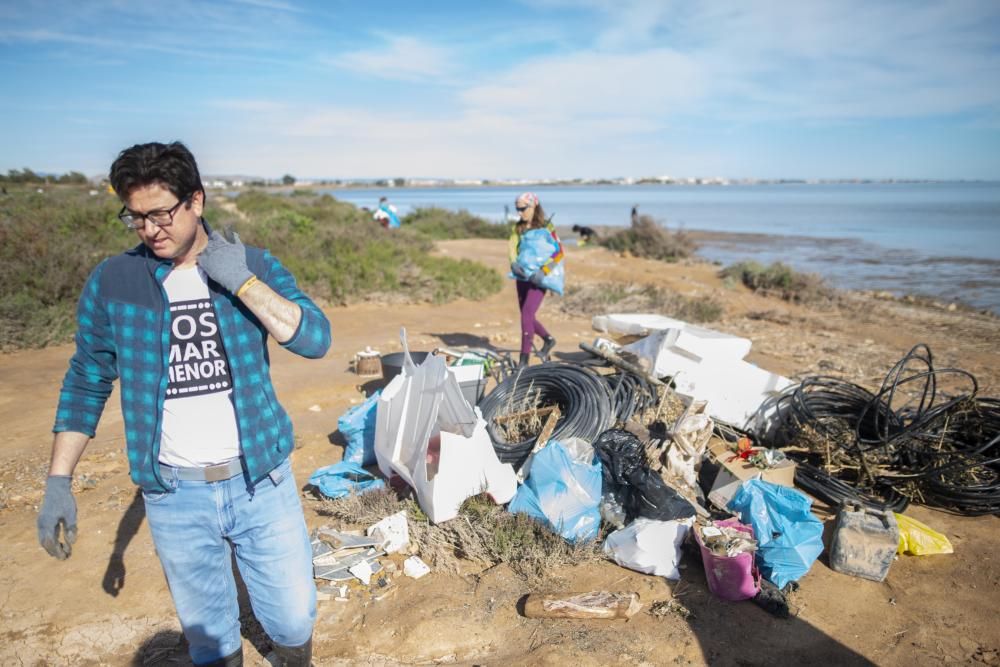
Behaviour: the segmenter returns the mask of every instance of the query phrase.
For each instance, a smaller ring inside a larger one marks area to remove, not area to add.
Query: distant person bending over
[[[119,381],[130,477],[141,488],[149,527],[194,665],[243,665],[240,613],[232,564],[234,555],[256,616],[272,641],[276,665],[309,665],[316,604],[311,545],[289,459],[294,443],[291,420],[277,401],[269,374],[268,337],[272,337],[286,350],[307,358],[322,358],[330,344],[330,325],[324,314],[297,286],[294,277],[266,250],[242,245],[237,235],[228,241],[202,219],[206,196],[195,160],[183,143],[136,145],[121,152],[111,167],[110,182],[124,205],[117,216],[141,243],[100,263],[89,276],[79,300],[75,351],[64,379],[55,420],[51,461],[37,526],[40,543],[49,554],[61,560],[69,557],[77,534],[77,509],[71,490],[72,474],[99,421],[115,380]]]
[[[590,226],[573,225],[572,231],[580,236],[580,239],[578,243],[579,246],[584,246],[592,242],[596,236],[596,232]]]
[[[554,227],[547,218],[537,196],[532,193],[524,193],[518,197],[515,204],[519,219],[513,227],[509,243],[509,256],[512,274],[515,279],[521,316],[521,340],[519,366],[528,366],[534,335],[542,337],[543,345],[537,354],[547,361],[556,341],[535,317],[547,290],[552,289],[562,293],[562,284],[564,252]]]
[[[382,224],[383,228],[394,229],[399,228],[401,224],[396,207],[388,202],[387,198],[383,196],[379,201],[379,205],[374,214],[374,219]]]

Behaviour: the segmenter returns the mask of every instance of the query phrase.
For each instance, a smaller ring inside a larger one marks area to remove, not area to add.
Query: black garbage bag
[[[602,463],[603,485],[602,492],[606,503],[623,507],[627,523],[639,517],[662,521],[687,518],[695,515],[695,509],[687,500],[668,485],[648,467],[643,446],[639,439],[627,430],[609,429],[600,434],[593,444],[594,449]]]

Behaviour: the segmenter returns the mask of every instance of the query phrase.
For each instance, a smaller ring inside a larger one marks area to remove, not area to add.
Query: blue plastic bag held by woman
[[[728,509],[739,516],[742,523],[751,525],[758,542],[757,563],[762,575],[779,588],[804,576],[823,549],[822,534],[824,525],[810,511],[811,501],[806,495],[792,488],[774,484],[757,479],[752,479],[743,483],[728,505]]]
[[[528,230],[522,234],[518,251],[517,264],[522,270],[524,275],[530,276],[540,269],[559,250],[559,246],[548,230],[544,228]],[[551,265],[550,271],[541,282],[541,287],[562,295],[564,290],[565,276],[564,262],[559,262]]]

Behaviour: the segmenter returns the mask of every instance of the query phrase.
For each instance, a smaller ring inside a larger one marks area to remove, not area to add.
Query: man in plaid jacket
[[[201,216],[206,198],[194,157],[182,143],[137,145],[122,151],[112,166],[109,180],[124,204],[118,216],[142,241],[135,248],[99,263],[87,281],[78,306],[76,348],[63,383],[54,428],[55,435],[44,501],[38,519],[39,540],[48,553],[62,560],[70,555],[76,535],[76,506],[71,491],[71,476],[97,425],[115,379],[119,379],[130,475],[142,491],[151,532],[195,664],[241,665],[242,658],[238,602],[230,558],[233,551],[259,621],[272,639],[277,664],[309,665],[315,609],[310,543],[288,457],[293,447],[292,425],[276,397],[269,375],[268,335],[291,352],[310,358],[323,357],[330,344],[330,324],[320,309],[298,288],[292,275],[268,251],[243,245],[235,234],[230,240],[210,229]]]

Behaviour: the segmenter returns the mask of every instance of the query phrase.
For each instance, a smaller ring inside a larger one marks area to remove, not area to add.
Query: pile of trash
[[[410,555],[400,562],[393,554],[406,556],[411,550],[406,512],[399,512],[383,519],[370,527],[362,534],[358,531],[342,531],[329,526],[320,527],[311,534],[314,578],[321,582],[317,589],[318,598],[322,600],[333,599],[346,603],[353,595],[365,595],[375,601],[380,601],[395,592],[394,580],[403,575],[417,580],[430,572],[430,568],[416,555]]]
[[[580,346],[590,357],[578,362],[550,362],[519,369],[495,356],[456,352],[410,355],[403,330],[400,370],[383,389],[346,413],[338,423],[347,443],[343,462],[317,470],[310,482],[330,499],[389,486],[409,489],[432,524],[455,519],[464,500],[483,493],[510,512],[528,515],[573,544],[602,539],[603,554],[623,567],[677,581],[684,544],[700,554],[709,590],[722,601],[754,600],[774,614],[789,614],[786,597],[826,549],[833,570],[877,581],[884,580],[897,554],[951,553],[948,538],[897,512],[904,508],[880,501],[874,486],[906,492],[885,467],[895,459],[886,452],[900,432],[909,434],[908,451],[916,451],[912,439],[935,434],[934,420],[951,409],[971,410],[968,396],[943,405],[935,400],[933,379],[916,411],[892,411],[894,393],[917,375],[901,375],[902,361],[880,394],[860,394],[855,443],[842,447],[860,458],[858,469],[881,468],[859,489],[815,465],[795,439],[810,424],[820,430],[834,412],[842,420],[855,415],[817,399],[813,383],[797,383],[744,361],[751,341],[657,315],[605,315],[594,318],[594,328],[606,336],[631,339],[620,343],[604,337]],[[316,577],[341,590],[347,580],[388,589],[385,558],[398,550],[407,515],[399,513],[353,537],[327,527],[314,535]],[[952,422],[951,442],[976,440],[947,459],[952,468],[997,473],[999,432],[995,399],[978,399],[979,432]],[[539,600],[534,614],[556,616],[625,618],[641,604],[627,593],[596,592]],[[823,524],[797,484],[827,503],[836,516],[830,548],[823,544]],[[961,499],[980,510],[992,493],[969,484]],[[921,478],[941,491],[941,474]],[[491,376],[494,387],[483,395],[482,387]],[[410,572],[426,572],[414,562]]]

